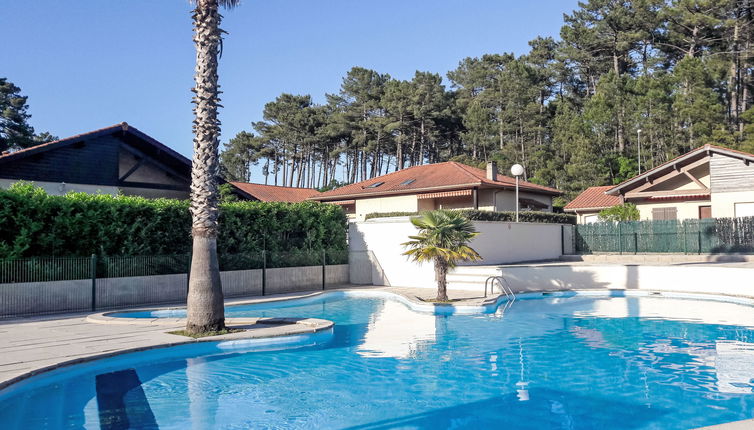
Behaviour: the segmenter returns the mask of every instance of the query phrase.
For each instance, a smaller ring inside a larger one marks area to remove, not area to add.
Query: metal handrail
[[[505,282],[505,278],[501,275],[497,275],[495,276],[490,276],[486,279],[485,283],[484,296],[486,299],[487,295],[487,289],[490,284],[490,291],[491,293],[494,286],[494,282],[498,281],[499,284],[504,295],[512,297],[515,301],[515,295],[509,285]]]

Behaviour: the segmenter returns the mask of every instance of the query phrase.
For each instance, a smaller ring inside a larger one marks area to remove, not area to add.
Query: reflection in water
[[[421,349],[426,348],[428,344],[435,341],[436,329],[436,319],[435,315],[414,312],[401,303],[390,300],[381,302],[368,325],[368,330],[365,335],[363,343],[357,347],[358,354],[365,357],[377,357],[414,358]]]
[[[754,376],[754,312],[748,307],[732,304],[650,297],[628,298],[555,298],[516,301],[508,310],[494,315],[436,316],[412,312],[402,304],[391,300],[363,299],[311,301],[305,305],[234,311],[236,316],[264,316],[320,317],[336,321],[333,338],[321,344],[285,350],[244,352],[205,355],[189,346],[181,357],[154,350],[140,355],[142,362],[124,361],[110,368],[87,369],[82,376],[45,382],[36,389],[0,400],[0,427],[4,429],[55,428],[100,429],[99,414],[110,410],[113,424],[128,419],[130,427],[145,428],[156,422],[160,429],[223,428],[358,428],[363,429],[414,428],[659,429],[686,429],[751,417],[754,406],[751,381]],[[123,375],[114,392],[102,382],[123,368],[136,370]]]
[[[717,377],[717,387],[720,392],[725,393],[744,393],[748,394],[753,392],[754,385],[752,384],[754,377],[754,343],[750,343],[737,341],[716,341],[715,348],[714,365]]]

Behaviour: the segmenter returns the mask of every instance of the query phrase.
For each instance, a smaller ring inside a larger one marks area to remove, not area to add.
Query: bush
[[[521,211],[519,214],[519,221],[524,222],[545,223],[576,224],[576,215],[533,211]],[[468,219],[476,221],[501,221],[510,222],[515,221],[515,212],[510,211],[498,212],[464,209],[460,210]],[[414,216],[420,214],[417,212],[387,212],[385,213],[371,213],[365,216],[366,220],[377,218],[407,216]]]
[[[188,254],[191,249],[191,219],[188,209],[188,201],[165,199],[152,200],[139,197],[71,193],[64,196],[52,196],[29,184],[16,184],[8,190],[0,190],[0,259],[48,256],[120,256]],[[341,208],[334,205],[310,202],[293,203],[241,202],[221,203],[219,223],[218,252],[222,254],[235,254],[260,251],[287,251],[303,249],[346,249],[346,217]]]
[[[621,205],[617,205],[603,210],[598,213],[598,217],[600,221],[605,222],[634,221],[638,221],[640,218],[640,212],[635,204],[631,203],[626,203]]]

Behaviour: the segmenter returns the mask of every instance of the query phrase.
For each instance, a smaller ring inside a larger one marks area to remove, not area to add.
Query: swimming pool
[[[0,420],[4,428],[155,428],[166,429],[205,428],[432,428],[683,429],[754,417],[754,313],[750,307],[732,303],[657,297],[546,297],[536,300],[520,300],[493,313],[476,315],[434,315],[412,311],[405,303],[385,298],[324,295],[301,302],[273,303],[229,308],[228,316],[277,316],[326,318],[336,323],[333,332],[301,337],[287,345],[265,344],[229,349],[214,343],[196,344],[125,355],[77,366],[39,377],[0,393]]]

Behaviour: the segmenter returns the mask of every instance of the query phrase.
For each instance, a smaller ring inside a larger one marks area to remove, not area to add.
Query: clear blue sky
[[[569,13],[577,6],[577,0],[386,0],[375,2],[352,0],[307,0],[263,1],[245,0],[237,8],[224,12],[223,28],[227,31],[221,63],[223,142],[261,118],[263,105],[283,92],[312,95],[317,102],[323,102],[325,93],[337,92],[343,75],[353,66],[368,67],[401,79],[410,79],[416,70],[430,71],[444,75],[464,57],[503,52],[526,53],[528,41],[539,35],[558,37],[563,13]],[[31,121],[37,132],[46,131],[64,137],[125,121],[189,157],[191,153],[191,93],[194,56],[189,2],[185,0],[44,0],[16,1],[4,0],[0,17],[0,40],[4,41],[0,61],[0,74],[19,86],[29,98]]]

